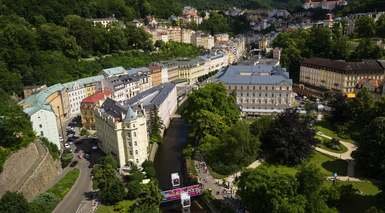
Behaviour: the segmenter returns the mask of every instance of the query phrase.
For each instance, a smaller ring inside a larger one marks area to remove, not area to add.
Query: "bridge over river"
[[[176,117],[171,121],[169,129],[165,133],[163,143],[159,147],[154,161],[158,182],[159,180],[160,187],[163,192],[163,194],[167,194],[172,202],[168,202],[162,205],[162,212],[181,212],[181,205],[177,198],[178,193],[180,193],[181,189],[173,189],[171,182],[171,173],[178,173],[180,176],[180,187],[184,187],[188,186],[186,179],[186,170],[182,153],[183,148],[187,143],[188,127],[182,118]],[[193,199],[192,201],[191,212],[209,212],[205,207],[205,205],[198,199]],[[198,188],[196,187],[183,188],[187,190],[190,189],[195,190]]]

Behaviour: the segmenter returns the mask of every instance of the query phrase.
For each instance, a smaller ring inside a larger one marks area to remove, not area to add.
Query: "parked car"
[[[91,150],[97,150],[99,148],[95,145],[94,144],[91,148],[93,149]]]

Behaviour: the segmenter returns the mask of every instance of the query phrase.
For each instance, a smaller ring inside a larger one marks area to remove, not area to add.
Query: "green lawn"
[[[380,191],[380,189],[374,184],[370,181],[363,181],[361,182],[350,182],[352,185],[362,193],[365,195],[375,195],[379,193]]]
[[[129,208],[134,204],[134,201],[132,200],[125,200],[123,201],[117,203],[117,204],[110,206],[103,205],[99,205],[96,211],[96,213],[108,213],[125,212],[129,212]]]
[[[341,176],[345,176],[347,171],[347,162],[343,160],[339,159],[336,159],[325,155],[315,151],[309,160],[309,163],[313,164],[320,167],[322,173],[326,176],[331,176],[334,172],[338,172],[336,173]]]
[[[350,137],[346,136],[339,135],[336,131],[334,131],[328,123],[324,121],[320,122],[318,122],[315,126],[316,130],[321,132],[326,135],[333,138],[336,138],[345,142],[353,143],[353,141]]]
[[[342,176],[346,175],[347,169],[347,163],[344,161],[339,159],[335,159],[327,156],[318,152],[314,152],[310,158],[307,162],[319,167],[322,173],[325,177],[328,176],[332,176],[333,172],[337,172],[338,175],[342,175]],[[258,168],[265,167],[269,170],[276,171],[276,172],[285,174],[294,175],[298,172],[298,167],[291,167],[280,165],[275,165],[264,163],[264,165]]]
[[[317,146],[328,151],[338,153],[344,153],[348,151],[347,147],[340,143],[341,150],[332,149],[328,147],[327,147],[325,143],[331,140],[328,139],[323,137],[322,137],[318,135],[317,135],[314,137],[320,141],[320,142]]]
[[[62,178],[62,179],[46,192],[55,194],[58,198],[63,199],[65,195],[69,192],[75,182],[79,176],[80,172],[79,169],[74,169],[70,171]]]

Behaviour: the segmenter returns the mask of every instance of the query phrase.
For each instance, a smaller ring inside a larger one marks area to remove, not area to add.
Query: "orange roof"
[[[111,91],[107,90],[103,91],[95,93],[95,94],[83,99],[82,102],[83,103],[95,103],[110,96],[111,95]]]

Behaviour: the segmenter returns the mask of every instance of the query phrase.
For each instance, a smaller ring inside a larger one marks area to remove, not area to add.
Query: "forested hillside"
[[[292,10],[296,8],[301,6],[303,2],[303,0],[241,0],[243,1],[235,0],[181,0],[182,4],[185,5],[191,5],[198,8],[199,9],[227,9],[230,7],[234,7],[251,9],[262,8],[280,8]]]
[[[345,15],[351,13],[369,12],[380,11],[385,11],[385,1],[383,0],[351,0],[348,5],[343,10],[343,12]]]
[[[11,94],[20,94],[24,85],[36,85],[45,84],[50,85],[61,82],[65,82],[95,74],[103,68],[114,66],[143,66],[155,60],[163,60],[172,57],[187,57],[199,54],[199,49],[188,45],[171,43],[163,46],[155,53],[149,34],[140,29],[127,25],[130,20],[143,17],[149,14],[154,14],[159,17],[167,17],[180,12],[182,6],[175,0],[68,0],[53,0],[49,1],[35,0],[31,1],[13,0],[2,0],[0,6],[0,88]],[[113,15],[128,27],[122,27],[118,24],[107,29],[100,26],[94,26],[86,18],[109,17]],[[94,61],[83,61],[82,58],[94,57]],[[109,57],[95,57],[95,56],[107,56]]]

